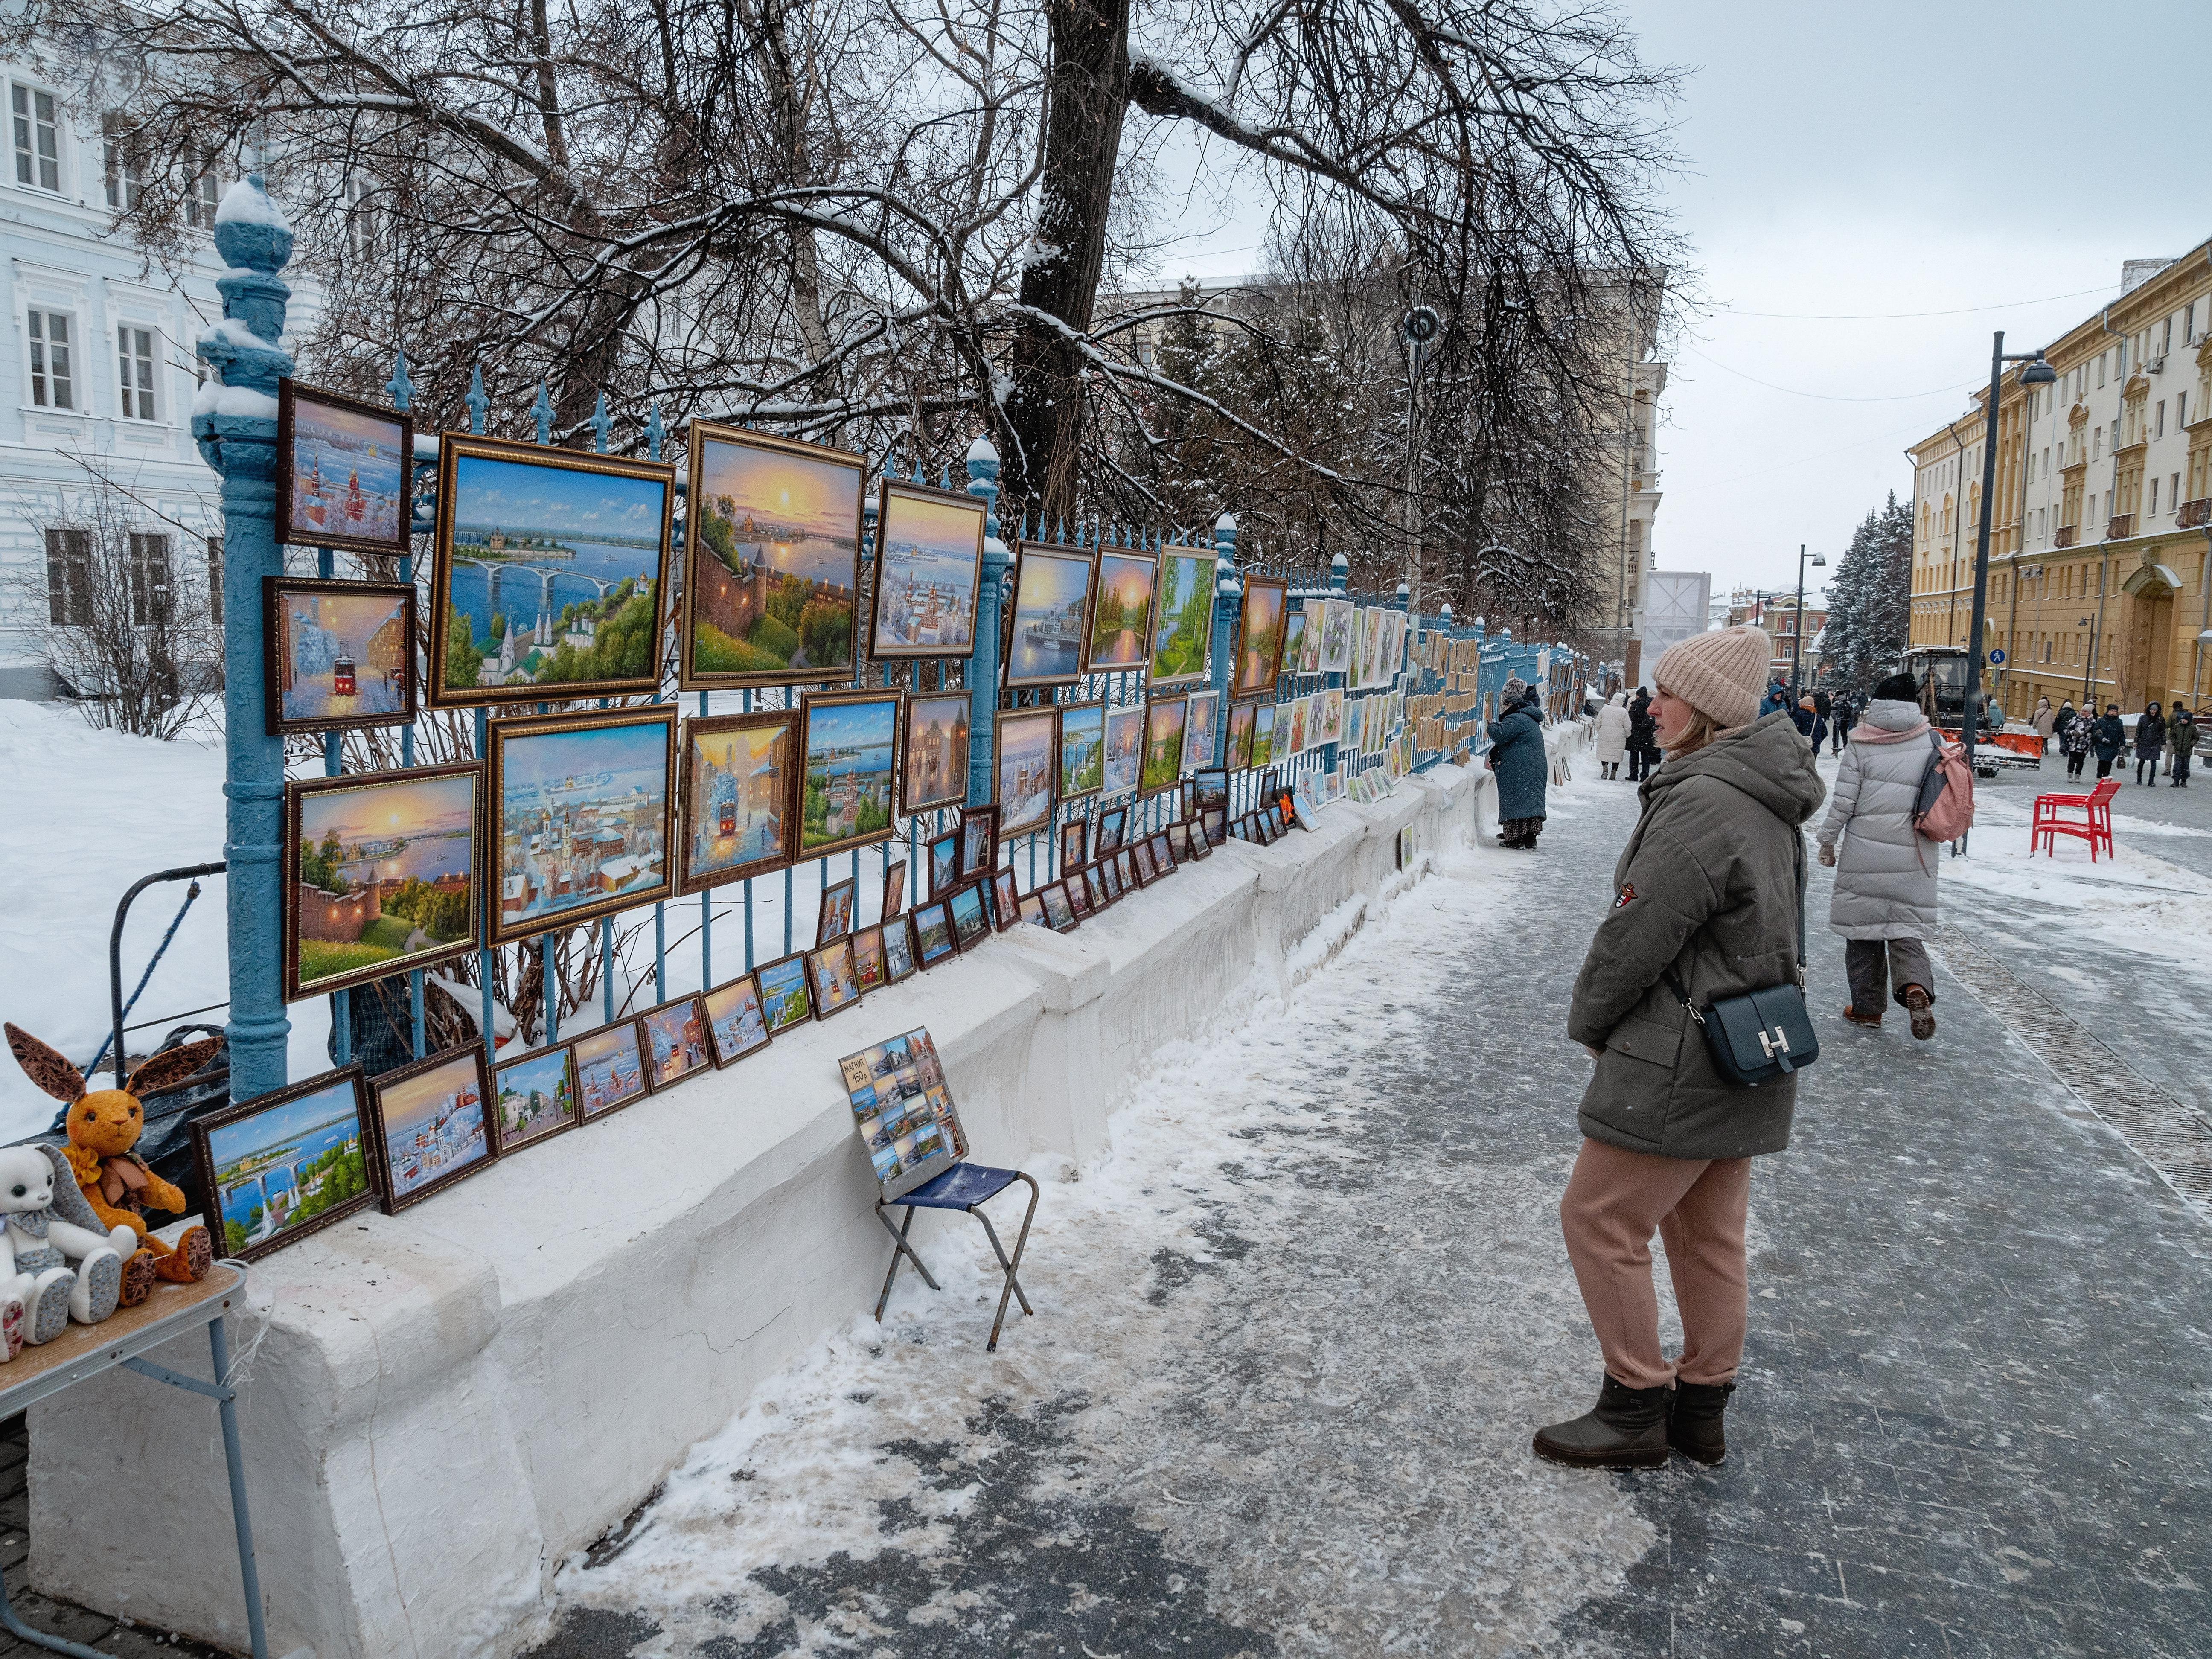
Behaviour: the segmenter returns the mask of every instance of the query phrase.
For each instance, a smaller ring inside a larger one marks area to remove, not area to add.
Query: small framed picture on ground
[[[1121,847],[1129,811],[1126,806],[1118,806],[1102,811],[1097,821],[1097,830],[1091,850],[1094,859],[1111,854]]]
[[[1173,872],[1176,866],[1170,836],[1163,830],[1154,834],[1148,841],[1157,873],[1163,875]]]
[[[755,973],[760,987],[764,1022],[771,1036],[812,1018],[812,1004],[804,952],[795,952],[757,968]]]
[[[1128,849],[1132,855],[1136,884],[1140,887],[1147,887],[1158,878],[1159,873],[1154,862],[1150,840],[1139,840]]]
[[[884,940],[884,928],[880,923],[856,930],[852,936],[854,972],[859,988],[863,994],[880,988],[886,983]]]
[[[929,877],[929,896],[933,899],[945,896],[960,880],[960,832],[957,828],[933,839],[926,845]]]
[[[955,890],[949,898],[948,906],[957,943],[961,950],[970,949],[989,933],[990,927],[985,907],[985,884],[979,879]]]
[[[415,634],[416,596],[413,586],[272,576],[263,578],[266,728],[269,736],[407,723],[416,716]]]
[[[910,916],[902,915],[883,925],[883,939],[885,984],[895,984],[917,971],[915,943]]]
[[[1083,864],[1087,823],[1080,818],[1060,825],[1058,833],[1058,861],[1062,870],[1073,870]]]
[[[647,1054],[648,1087],[656,1093],[710,1065],[706,1019],[696,995],[677,998],[636,1015],[635,1023]]]
[[[1079,923],[1063,883],[1049,883],[1039,890],[1048,926],[1055,932],[1071,932]]]
[[[341,548],[371,554],[405,556],[410,551],[414,424],[411,415],[305,386],[286,376],[278,384],[276,539],[294,546]]]
[[[993,907],[996,927],[1002,932],[1011,928],[1018,919],[1018,892],[1016,873],[1012,867],[994,870],[992,879]]]
[[[581,1115],[586,1121],[643,1098],[647,1092],[644,1051],[635,1019],[624,1018],[573,1040],[570,1044],[575,1066]]]
[[[1019,902],[1019,916],[1021,921],[1046,927],[1050,925],[1044,908],[1041,888],[1023,895]]]
[[[1078,869],[1065,878],[1062,884],[1073,910],[1079,920],[1091,914],[1093,907],[1090,885],[1082,869]]]
[[[1178,862],[1188,860],[1194,857],[1193,842],[1188,823],[1180,820],[1168,825],[1167,833],[1170,849]]]
[[[917,966],[925,969],[934,966],[953,955],[957,949],[946,899],[934,899],[913,911]]]
[[[853,957],[850,934],[840,936],[807,953],[806,960],[817,1021],[825,1019],[860,1003],[862,995]]]
[[[489,1122],[489,1083],[482,1045],[472,1042],[379,1075],[370,1091],[384,1182],[384,1209],[392,1214],[489,1165],[497,1156]]]
[[[987,875],[996,864],[1000,809],[996,805],[963,808],[959,826],[959,854],[957,880],[963,882]]]
[[[901,859],[889,862],[885,869],[879,918],[884,921],[898,916],[904,908],[908,860]]]
[[[848,877],[825,886],[822,890],[817,908],[817,945],[820,945],[852,931],[855,914],[858,883],[856,878]]]
[[[526,1054],[498,1066],[495,1072],[495,1130],[502,1156],[574,1127],[580,1120],[569,1045],[562,1044]]]
[[[351,1065],[210,1114],[190,1125],[202,1190],[216,1211],[219,1254],[250,1262],[375,1203],[381,1193],[376,1137],[361,1067]]]
[[[1089,896],[1091,911],[1094,913],[1108,907],[1113,901],[1113,895],[1109,892],[1107,884],[1107,866],[1098,864],[1085,866],[1082,875]]]
[[[1123,895],[1124,889],[1121,878],[1118,862],[1119,854],[1092,866],[1093,870],[1097,873],[1105,896],[1105,903],[1109,905],[1118,902]]]

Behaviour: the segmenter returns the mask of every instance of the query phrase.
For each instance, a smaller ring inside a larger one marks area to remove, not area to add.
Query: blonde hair
[[[1672,744],[1666,746],[1666,757],[1671,759],[1692,753],[1711,743],[1723,730],[1705,710],[1693,708],[1691,720],[1680,737]]]

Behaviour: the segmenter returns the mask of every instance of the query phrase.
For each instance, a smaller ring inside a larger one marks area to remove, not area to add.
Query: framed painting
[[[276,539],[290,545],[337,548],[403,557],[410,552],[414,425],[411,415],[300,384],[288,376],[278,382]]]
[[[805,953],[794,952],[755,969],[765,1027],[771,1036],[811,1019],[813,1011]]]
[[[967,798],[971,696],[963,692],[911,695],[906,710],[902,810],[910,815],[939,807],[959,805]]]
[[[1024,541],[1019,544],[1014,579],[1014,595],[1005,678],[1009,687],[1046,686],[1073,683],[1082,672],[1082,650],[1094,565],[1089,550]]]
[[[789,709],[689,719],[683,726],[682,813],[678,849],[678,891],[689,895],[781,868],[793,861],[799,786],[799,713]]]
[[[1280,579],[1249,575],[1244,578],[1244,590],[1236,634],[1230,691],[1232,700],[1261,697],[1272,693],[1279,667],[1284,635],[1284,621],[1287,607],[1287,583]]]
[[[716,1066],[726,1066],[766,1045],[770,1040],[763,1002],[756,975],[750,972],[705,993],[701,1000],[706,1013],[708,1039]],[[578,1044],[581,1070],[581,1043]]]
[[[886,921],[900,915],[904,907],[908,860],[902,859],[887,862],[884,872],[879,919]]]
[[[855,915],[858,883],[856,878],[848,877],[827,885],[821,890],[817,908],[817,946],[852,932]]]
[[[1046,925],[1054,932],[1071,932],[1079,923],[1063,884],[1055,882],[1045,884],[1038,890],[1046,919]]]
[[[957,879],[963,881],[987,874],[997,863],[1000,811],[996,805],[963,808],[958,827],[959,846]]]
[[[1221,763],[1230,770],[1247,769],[1252,766],[1256,705],[1249,702],[1232,705],[1230,709],[1224,755]]]
[[[1185,726],[1183,764],[1187,771],[1198,772],[1215,767],[1221,692],[1211,689],[1189,694]]]
[[[1325,673],[1348,674],[1352,666],[1353,622],[1356,607],[1350,599],[1333,598],[1322,601],[1319,639],[1316,655],[1316,671]]]
[[[1301,614],[1307,619],[1299,631],[1295,672],[1313,674],[1320,672],[1323,629],[1326,615],[1326,601],[1316,599],[1308,599],[1303,604]]]
[[[1037,889],[1022,896],[1019,902],[1018,912],[1020,921],[1048,928],[1050,925],[1045,912],[1042,889]]]
[[[1345,696],[1342,687],[1328,689],[1320,694],[1319,727],[1316,740],[1323,744],[1340,743],[1344,734]]]
[[[1194,845],[1203,845],[1203,837],[1194,843],[1190,835],[1190,825],[1186,822],[1179,820],[1166,827],[1171,854],[1178,862],[1187,861],[1204,854],[1194,853]]]
[[[1091,890],[1082,870],[1077,869],[1067,875],[1060,884],[1065,890],[1072,909],[1079,920],[1089,915],[1092,909]]]
[[[1063,823],[1059,827],[1057,851],[1059,866],[1061,869],[1073,871],[1083,864],[1087,824],[1082,818]]]
[[[1048,707],[999,712],[994,724],[995,794],[998,808],[998,835],[1010,838],[1048,823],[1054,808],[1059,745],[1058,710]]]
[[[886,477],[881,481],[878,510],[877,584],[870,654],[876,659],[965,657],[973,650],[980,566],[985,531],[985,507],[981,500]]]
[[[503,1156],[573,1127],[580,1121],[570,1047],[561,1044],[517,1058],[495,1068],[494,1098],[496,1103],[494,1126],[499,1153]]]
[[[1121,848],[1114,854],[1114,864],[1124,894],[1145,884],[1139,880],[1134,855],[1135,848],[1133,845]]]
[[[489,723],[489,819],[486,836],[488,873],[497,882],[498,906],[491,942],[502,944],[673,896],[668,859],[678,718],[672,703],[625,710],[495,720]]]
[[[1089,897],[1090,908],[1093,913],[1102,910],[1112,903],[1114,896],[1108,889],[1108,866],[1095,863],[1085,867],[1082,873]]]
[[[370,1090],[386,1213],[392,1214],[486,1167],[497,1158],[489,1123],[489,1082],[482,1044],[471,1042],[379,1075]]]
[[[679,684],[684,690],[850,681],[856,654],[866,465],[859,454],[694,419],[689,433],[688,526],[678,651]]]
[[[285,1001],[295,1001],[451,959],[476,947],[483,904],[483,767],[473,763],[286,781],[283,957]]]
[[[992,878],[993,907],[996,928],[1002,933],[1012,927],[1018,918],[1018,890],[1015,872],[1010,866],[994,871]]]
[[[1229,773],[1227,769],[1218,767],[1193,773],[1191,802],[1194,808],[1201,809],[1209,805],[1226,805],[1229,795]]]
[[[885,983],[894,984],[913,974],[917,969],[915,944],[910,918],[902,915],[884,925],[883,934]]]
[[[1249,764],[1255,769],[1270,764],[1275,756],[1274,734],[1282,705],[1264,702],[1255,705],[1255,711]]]
[[[269,736],[406,723],[416,718],[415,592],[412,586],[270,576],[263,579],[266,729]]]
[[[816,1020],[823,1020],[859,1004],[862,997],[849,934],[820,946],[805,955]]]
[[[574,1062],[581,1116],[586,1121],[635,1102],[648,1093],[644,1053],[635,1019],[622,1019],[573,1040],[569,1044]]]
[[[1118,853],[1092,866],[1099,872],[1108,905],[1116,902],[1122,897],[1125,890],[1120,862],[1122,854]]]
[[[1177,866],[1172,853],[1170,839],[1164,830],[1156,832],[1149,840],[1156,873],[1162,876],[1175,872]]]
[[[637,1014],[635,1023],[645,1050],[648,1087],[656,1093],[710,1064],[706,1016],[696,994],[675,999]]]
[[[854,973],[857,985],[863,994],[881,988],[886,982],[883,925],[878,924],[857,930],[852,937]]]
[[[1105,718],[1102,790],[1109,797],[1134,793],[1138,787],[1143,757],[1146,709],[1140,703],[1109,708]]]
[[[927,969],[952,955],[957,948],[949,911],[949,899],[936,899],[918,908],[913,912],[916,960],[918,967]]]
[[[1287,732],[1284,734],[1280,746],[1285,757],[1301,753],[1307,745],[1306,727],[1308,699],[1300,698],[1283,706],[1283,714],[1278,715],[1279,728],[1287,719]]]
[[[432,562],[428,702],[434,708],[653,694],[659,689],[661,614],[674,492],[674,470],[666,465],[448,433],[441,434],[438,515]]]
[[[1157,563],[1152,553],[1103,547],[1098,553],[1091,617],[1086,635],[1085,667],[1091,672],[1140,669],[1146,666],[1151,642]]]
[[[957,945],[962,950],[971,949],[991,932],[984,900],[985,883],[972,881],[953,891],[948,901],[948,909]]]
[[[1225,805],[1206,805],[1200,808],[1198,823],[1205,842],[1210,846],[1220,846],[1227,837],[1227,811]]]
[[[1176,787],[1182,774],[1188,701],[1184,696],[1152,699],[1146,705],[1146,735],[1139,785],[1139,795],[1149,795]]]
[[[890,836],[897,805],[902,698],[896,690],[807,693],[803,701],[803,776],[799,855],[808,858],[879,842]]]
[[[1199,549],[1171,544],[1158,550],[1156,621],[1151,645],[1148,684],[1155,689],[1196,684],[1206,678],[1216,566],[1215,554]]]
[[[947,831],[927,843],[926,853],[928,861],[929,897],[937,898],[945,896],[960,879],[960,833],[957,828]]]
[[[1343,744],[1356,753],[1361,750],[1369,700],[1364,698],[1354,698],[1348,701],[1345,709],[1343,722]]]
[[[251,1262],[378,1201],[380,1159],[362,1070],[350,1065],[211,1113],[189,1125],[205,1203],[215,1210],[219,1255]]]
[[[1151,886],[1160,874],[1154,862],[1150,842],[1148,838],[1134,842],[1128,849],[1136,884],[1140,888]]]
[[[1282,672],[1294,674],[1300,672],[1310,617],[1303,609],[1286,610],[1283,620],[1282,641],[1279,661]]]
[[[1063,800],[1083,799],[1101,793],[1104,781],[1105,729],[1106,709],[1103,701],[1084,703],[1060,705],[1055,711],[1059,724],[1060,753],[1057,797]]]
[[[1100,812],[1091,851],[1094,860],[1119,848],[1124,837],[1129,809],[1126,806],[1119,806]]]

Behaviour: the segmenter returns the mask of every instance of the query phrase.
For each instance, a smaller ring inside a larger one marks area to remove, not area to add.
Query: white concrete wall
[[[1382,805],[1330,806],[1320,830],[1262,848],[1235,842],[1062,936],[1023,927],[829,1021],[781,1036],[763,1053],[526,1152],[398,1218],[364,1214],[269,1258],[252,1271],[251,1297],[271,1307],[241,1401],[251,1509],[274,1654],[507,1656],[538,1638],[550,1572],[641,1503],[693,1443],[733,1416],[757,1383],[876,1297],[888,1255],[835,1060],[868,1042],[924,1024],[936,1036],[979,1162],[1046,1169],[1091,1164],[1106,1150],[1109,1108],[1147,1054],[1226,1003],[1316,968],[1397,875],[1393,839],[1409,823],[1425,849],[1462,844],[1478,832],[1488,775],[1446,768],[1407,783]],[[242,1648],[242,1602],[216,1414],[209,1403],[118,1370],[31,1413],[31,1580],[50,1595]],[[197,1337],[170,1345],[160,1359],[205,1375],[208,1357]],[[252,1321],[234,1321],[234,1349],[252,1343]],[[921,1217],[915,1235],[965,1220]],[[1569,726],[1553,741],[1578,747],[1583,729]]]

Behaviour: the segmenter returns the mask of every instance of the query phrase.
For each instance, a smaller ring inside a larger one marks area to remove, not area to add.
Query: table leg
[[[223,1319],[219,1314],[208,1326],[216,1381],[222,1390],[218,1403],[248,1624],[252,1659],[268,1659],[268,1648],[254,1547],[249,1517],[244,1466],[233,1389],[229,1387],[227,1343]]]

